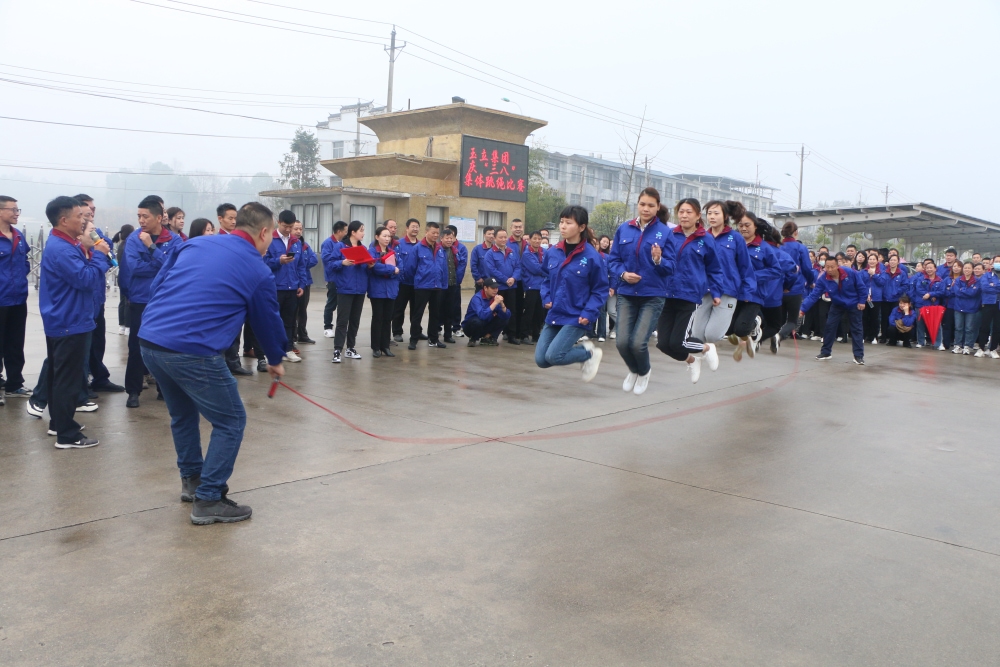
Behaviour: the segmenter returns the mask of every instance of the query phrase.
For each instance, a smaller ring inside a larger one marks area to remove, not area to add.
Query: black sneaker
[[[422,333],[418,335],[418,340],[428,340],[428,336]]]
[[[137,408],[140,406],[139,399],[139,394],[133,393],[134,394],[129,394],[126,403],[126,408]]]
[[[416,350],[416,340],[411,340],[406,348],[411,351]]]
[[[231,372],[234,376],[252,376],[253,372],[249,370],[244,368],[240,364],[236,364],[229,367]]]
[[[338,364],[342,362],[341,350],[335,350],[333,355],[332,362]]]
[[[456,344],[457,341],[453,338],[453,337],[449,336],[444,338],[444,342],[447,343],[452,344]]]
[[[514,345],[520,345],[521,341],[515,337],[507,337],[507,342]]]
[[[29,398],[26,404],[26,410],[28,414],[34,417],[39,418],[43,417],[44,407],[40,407],[36,404]]]
[[[193,524],[198,525],[209,525],[217,522],[228,523],[237,522],[249,519],[252,514],[251,507],[244,505],[240,505],[224,495],[221,499],[214,501],[205,500],[195,497],[190,517]]]
[[[312,339],[307,336],[302,337],[298,338],[297,342],[299,343],[306,344],[316,344],[316,341]]]
[[[828,360],[832,358],[832,354],[825,354],[821,353],[814,358],[817,360]]]
[[[520,340],[521,344],[529,345],[533,345],[534,343],[531,337],[525,337]]]
[[[428,346],[432,348],[442,348],[442,349],[447,347],[445,344],[437,340],[433,340],[428,342]]]
[[[259,360],[256,367],[258,373],[267,373],[267,364],[266,360]]]
[[[388,349],[383,349],[382,352],[383,356],[388,357],[395,357],[394,353],[393,353]]]
[[[99,445],[99,440],[86,437],[81,434],[79,438],[75,441],[66,443],[56,442],[54,447],[61,449],[80,449],[93,447]]]
[[[860,357],[854,357],[853,362],[857,365],[863,366],[865,363],[864,359]]]
[[[394,336],[393,337],[393,342],[399,343],[403,342],[403,338],[402,335],[396,335]]]
[[[379,358],[383,355],[382,354],[381,350],[373,350],[372,353],[372,357],[375,358]]]
[[[181,502],[193,502],[195,498],[195,493],[201,482],[200,474],[187,478],[181,478],[182,486],[180,497]]]
[[[92,384],[91,389],[96,392],[117,393],[121,393],[125,391],[125,387],[113,383],[109,381],[99,384]]]
[[[467,346],[470,347],[475,347],[479,344],[477,339],[470,338],[468,341]]]

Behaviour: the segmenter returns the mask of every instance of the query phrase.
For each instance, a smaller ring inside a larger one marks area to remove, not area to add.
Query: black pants
[[[400,284],[399,291],[394,306],[394,311],[392,321],[392,332],[394,336],[402,336],[405,317],[405,312],[408,305],[411,311],[411,326],[413,321],[412,314],[413,310],[416,306],[415,295],[415,290],[413,285]],[[419,323],[421,318],[418,318],[418,337],[423,334]]]
[[[524,315],[526,296],[522,281],[516,281],[514,290],[517,301],[512,310],[513,316],[517,319],[515,336],[520,340],[529,335],[526,327]]]
[[[50,417],[50,427],[57,432],[57,443],[70,443],[81,439],[80,426],[74,418],[85,363],[87,332],[56,338],[45,336],[49,363],[48,368],[48,406]]]
[[[25,362],[24,353],[27,307],[26,303],[17,305],[0,307],[0,380],[2,380],[2,373],[6,372],[6,382],[0,381],[0,386],[8,392],[12,392],[22,388],[24,384],[24,379],[22,373]]]
[[[945,348],[951,348],[955,341],[955,319],[954,315],[955,311],[952,308],[946,307],[941,326],[942,326],[942,338],[940,342],[944,345]]]
[[[898,342],[902,341],[905,347],[910,347],[916,340],[916,329],[915,325],[909,332],[900,332],[895,326],[891,326],[886,337],[889,345],[894,345]]]
[[[977,342],[981,350],[986,350],[989,342],[989,350],[996,350],[1000,340],[1000,307],[996,304],[984,304],[980,312],[981,316],[981,323]]]
[[[831,307],[831,302],[821,299],[817,301],[815,306],[810,310],[815,311],[814,328],[814,335],[821,337],[825,336],[826,323]]]
[[[129,327],[129,300],[124,293],[120,292],[120,295],[118,307],[118,320],[119,326]]]
[[[285,351],[291,350],[295,346],[297,325],[296,319],[298,304],[297,290],[277,290],[277,297],[280,316],[284,327],[287,340]],[[248,345],[245,340],[244,345]]]
[[[545,311],[541,301],[540,290],[525,290],[525,303],[523,316],[524,322],[524,333],[531,336],[533,340],[537,342],[544,320]]]
[[[93,379],[92,383],[96,388],[109,382],[110,374],[103,361],[106,348],[106,321],[103,305],[95,318],[95,328],[93,332],[89,354],[89,369]]]
[[[690,354],[702,352],[704,348],[703,342],[698,339],[689,337],[693,323],[694,313],[698,304],[684,300],[667,298],[665,302],[657,323],[657,349],[678,361],[685,361]]]
[[[462,313],[461,308],[461,286],[457,284],[448,287],[444,294],[443,315],[445,337],[450,338],[454,332],[461,330]]]
[[[889,323],[889,317],[893,309],[897,304],[897,302],[887,301],[879,302],[880,338],[887,339],[890,329],[892,328]]]
[[[338,296],[336,284],[332,282],[327,282],[327,294],[326,303],[324,309],[324,330],[333,329],[333,313],[337,310],[338,302]]]
[[[747,301],[738,301],[736,307],[727,335],[732,334],[741,337],[750,335],[756,327],[756,319],[761,310],[760,304]]]
[[[372,308],[371,327],[371,350],[376,351],[386,351],[390,350],[391,330],[391,322],[395,304],[394,299],[386,298],[369,298]]]
[[[791,338],[793,333],[797,330],[798,322],[798,316],[803,299],[803,295],[796,295],[784,294],[782,301],[782,318],[784,323],[779,332],[782,339],[786,339]]]
[[[307,326],[307,321],[308,317],[307,308],[310,301],[311,285],[307,285],[303,287],[303,295],[297,299],[296,324],[296,341],[302,341],[308,339]]]
[[[138,340],[138,333],[141,326],[143,313],[147,304],[130,302],[129,310],[130,328],[128,339],[128,358],[125,376],[125,389],[128,394],[140,394],[142,390],[143,378],[148,372],[143,361]]]
[[[516,338],[520,340],[518,332],[520,326],[519,307],[519,291],[516,285],[499,290],[499,294],[504,298],[504,303],[511,315],[504,329],[504,333],[509,340]]]
[[[761,307],[760,315],[762,320],[762,340],[767,340],[775,335],[779,332],[784,321],[782,315],[782,306],[776,306],[774,307]]]
[[[870,342],[877,339],[880,324],[879,309],[879,303],[869,302],[863,312],[863,333],[865,342]]]
[[[346,347],[353,350],[356,346],[356,338],[360,323],[365,298],[365,294],[338,294],[338,307],[334,345],[337,350],[343,350],[346,342]]]
[[[478,340],[484,338],[488,333],[494,341],[499,338],[503,330],[504,322],[498,318],[493,318],[489,321],[485,321],[477,317],[469,317],[462,328],[468,338],[474,340]]]
[[[444,291],[439,289],[433,290],[415,289],[410,315],[410,342],[417,342],[421,334],[421,323],[425,309],[429,309],[428,331],[427,335],[430,342],[438,341],[441,324],[441,309]],[[397,308],[399,303],[397,298]]]

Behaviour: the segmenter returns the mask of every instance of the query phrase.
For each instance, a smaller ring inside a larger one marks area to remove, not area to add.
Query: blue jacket
[[[263,262],[249,235],[238,229],[231,234],[203,236],[192,239],[175,249],[154,281],[152,296],[144,312],[138,338],[179,353],[208,357],[222,354],[237,336],[248,317],[255,336],[271,365],[281,364],[286,344],[286,336],[278,308],[274,274]],[[192,286],[197,286],[197,294],[192,298]]]
[[[280,291],[296,290],[305,286],[304,263],[302,255],[302,241],[294,236],[290,236],[290,241],[287,248],[277,231],[273,231],[271,242],[264,257],[264,263],[274,272],[276,289]],[[292,252],[295,256],[293,261],[282,265],[280,260],[287,252]]]
[[[830,280],[824,271],[815,279],[815,287],[803,302],[801,308],[802,312],[808,311],[824,294],[828,294],[833,304],[849,309],[856,309],[858,305],[866,303],[868,294],[864,286],[864,282],[857,272],[849,268],[839,267],[839,280]]]
[[[791,256],[784,252],[776,245],[766,242],[775,252],[775,256],[782,274],[781,279],[770,282],[764,296],[763,307],[771,308],[781,306],[786,290],[790,290],[794,285],[799,272],[798,268]]]
[[[64,337],[91,331],[95,328],[94,309],[94,291],[104,287],[104,277],[109,265],[107,257],[102,253],[95,251],[89,259],[77,241],[59,230],[53,229],[50,233],[48,243],[45,248],[41,264],[39,294],[39,308],[42,318],[45,335],[51,337]]]
[[[748,255],[755,274],[755,289],[753,294],[741,294],[738,299],[755,303],[763,306],[768,296],[773,290],[776,284],[783,285],[785,274],[780,256],[781,251],[762,241],[761,237],[757,236],[747,245]]]
[[[869,274],[867,266],[863,273],[867,284],[869,288],[870,300],[874,303],[883,301],[883,286],[885,282],[885,269],[881,263],[876,263],[875,274]]]
[[[920,274],[909,283],[910,291],[910,296],[914,306],[918,309],[928,305],[941,305],[941,300],[945,293],[945,282],[935,274],[933,280],[929,280],[925,274]],[[929,293],[931,299],[925,300],[923,297]]]
[[[416,258],[416,250],[422,241],[411,242],[405,237],[399,240],[398,245],[394,247],[394,251],[397,257],[397,265],[400,269],[401,283],[405,285],[414,286],[414,273],[411,264]]]
[[[540,290],[541,286],[545,279],[544,274],[544,258],[545,252],[539,248],[537,253],[532,251],[530,248],[521,254],[520,273],[524,290]]]
[[[367,265],[357,264],[346,266],[342,265],[346,257],[341,253],[346,244],[334,240],[329,247],[325,246],[326,254],[324,254],[324,272],[329,271],[337,288],[338,294],[365,294],[368,288],[368,272]]]
[[[567,258],[564,241],[550,248],[545,255],[545,270],[546,278],[541,287],[542,304],[552,304],[545,314],[545,324],[560,326],[581,326],[578,320],[582,317],[594,323],[602,306],[606,303],[608,296],[608,277],[598,251],[585,241],[581,241]]]
[[[488,300],[481,289],[470,300],[467,309],[465,317],[462,323],[463,328],[473,317],[486,322],[496,319],[503,321],[508,320],[511,316],[511,311],[507,308],[502,308],[499,306],[491,311],[490,306],[492,300]]]
[[[318,264],[318,257],[312,248],[302,239],[302,259],[304,272],[302,274],[305,281],[304,286],[311,286],[314,282],[312,276],[311,269]]]
[[[953,289],[955,293],[951,307],[958,312],[967,313],[975,313],[979,311],[981,307],[981,298],[982,294],[981,285],[978,279],[973,276],[967,282],[964,277],[953,282]]]
[[[674,244],[674,236],[669,228],[657,218],[653,218],[641,232],[638,223],[635,219],[621,224],[616,231],[608,261],[609,272],[615,279],[618,284],[617,293],[627,296],[662,297],[666,295],[669,280],[675,269],[676,263],[676,248]],[[626,272],[635,273],[641,276],[641,280],[634,285],[621,280],[620,276]],[[662,249],[661,261],[658,266],[652,261],[651,250],[655,243]]]
[[[335,272],[332,266],[335,244],[340,244],[332,235],[322,242],[321,247],[320,256],[323,262],[324,280],[328,283],[336,283]]]
[[[667,284],[666,297],[688,301],[694,303],[701,303],[706,291],[710,292],[713,298],[722,297],[722,271],[715,249],[715,241],[711,235],[707,233],[704,227],[700,226],[689,236],[685,236],[680,226],[672,230],[670,235],[676,259],[673,273]]]
[[[791,295],[804,295],[809,287],[815,280],[815,273],[812,267],[808,249],[805,245],[793,238],[785,238],[780,247],[783,252],[787,253],[798,268],[795,281],[787,294]]]
[[[468,250],[464,245],[456,240],[450,250],[455,258],[456,268],[456,284],[460,286],[463,282],[468,263]],[[444,266],[445,275],[444,277],[446,287],[447,285],[447,255],[445,255],[446,260]]]
[[[943,279],[949,277],[951,270],[950,266],[943,263],[936,268],[937,275]]]
[[[744,297],[752,295],[756,292],[756,278],[749,259],[746,242],[739,233],[725,226],[719,235],[714,237],[717,255],[723,274],[722,294],[744,300],[750,300]]]
[[[485,254],[492,248],[486,242],[473,246],[470,259],[470,268],[473,279],[478,282],[484,277],[484,270],[483,261]]]
[[[888,269],[884,269],[883,273],[877,273],[871,278],[882,287],[882,301],[887,302],[897,302],[901,294],[908,294],[908,278],[905,272],[900,269],[894,274],[890,273]]]
[[[484,256],[483,267],[485,277],[494,277],[500,284],[500,290],[510,289],[505,282],[512,277],[516,280],[521,280],[521,275],[519,261],[516,252],[508,247],[501,251],[495,246]]]
[[[889,325],[896,328],[897,322],[901,322],[904,327],[912,327],[915,325],[917,318],[917,311],[911,308],[911,311],[909,315],[903,315],[898,306],[897,306],[892,309],[889,318]]]
[[[374,242],[368,248],[370,254],[377,260],[375,264],[369,266],[367,274],[368,280],[367,292],[370,299],[395,299],[398,294],[400,282],[398,268],[395,264],[385,264],[385,255],[380,255],[378,244]],[[393,262],[398,259],[393,255]]]
[[[30,272],[29,246],[22,233],[16,227],[11,227],[12,239],[0,234],[0,307],[13,306],[26,303],[28,292],[28,282],[27,277]]]
[[[995,272],[991,271],[976,279],[981,287],[981,300],[983,306],[997,304],[1000,291],[1000,277]]]
[[[137,229],[129,235],[125,245],[124,259],[128,266],[128,297],[131,302],[139,304],[146,304],[150,300],[152,283],[154,279],[174,248],[184,243],[179,237],[173,234],[167,228],[163,227],[155,242],[148,249],[140,239],[141,229]]]
[[[441,244],[437,243],[432,247],[423,238],[415,247],[407,261],[408,274],[415,289],[447,289],[447,261],[444,254],[445,250]],[[406,276],[402,281],[406,283]]]

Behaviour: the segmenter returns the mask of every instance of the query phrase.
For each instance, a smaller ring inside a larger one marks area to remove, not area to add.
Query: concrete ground
[[[837,345],[833,361],[816,363],[817,342],[735,363],[728,355],[694,387],[681,365],[654,351],[652,385],[642,398],[620,391],[625,369],[609,340],[597,380],[583,385],[577,367],[539,370],[530,347],[419,349],[396,348],[396,359],[370,359],[366,309],[358,346],[365,359],[330,365],[332,341],[321,338],[321,298],[314,298],[309,330],[320,343],[302,347],[305,362],[288,366],[287,383],[383,440],[362,434],[283,389],[270,401],[264,376],[239,380],[250,421],[231,485],[235,498],[254,507],[253,520],[234,525],[192,526],[182,503],[165,407],[146,391],[140,410],[125,410],[125,395],[102,395],[100,411],[82,416],[99,448],[61,452],[16,398],[0,409],[0,665],[997,665],[1000,661],[1000,460],[993,430],[1000,363],[933,351],[869,348],[863,369],[850,364],[849,345]],[[126,358],[125,339],[115,334],[114,298],[109,305],[108,365],[121,383]],[[35,302],[30,304],[27,372],[37,373],[45,348]]]

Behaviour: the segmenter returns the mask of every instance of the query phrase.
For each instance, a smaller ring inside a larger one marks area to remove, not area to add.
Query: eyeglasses
[[[19,214],[23,211],[19,208],[12,208],[9,207],[5,208],[0,208],[0,210],[10,210],[14,212],[14,214]]]

